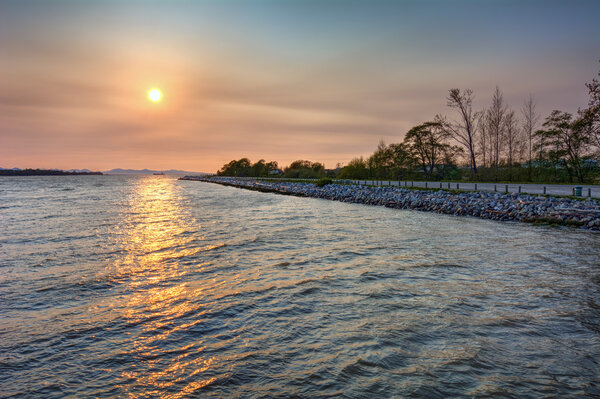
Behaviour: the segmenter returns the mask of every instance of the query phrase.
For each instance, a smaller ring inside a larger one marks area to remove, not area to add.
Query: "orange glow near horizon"
[[[318,2],[257,2],[109,2],[77,2],[0,2],[0,168],[81,169],[108,171],[115,168],[215,172],[233,159],[277,161],[281,167],[302,159],[324,163],[327,169],[373,153],[381,139],[387,143],[401,143],[407,130],[438,115],[454,115],[445,103],[449,88],[469,88],[475,92],[474,110],[488,107],[496,85],[503,91],[508,105],[517,111],[529,95],[534,95],[540,119],[556,108],[573,113],[590,101],[585,84],[598,75],[597,39],[600,27],[593,15],[599,14],[600,1],[562,2],[550,6],[506,4],[494,8],[494,19],[483,11],[489,6],[473,7],[468,1],[448,7],[456,18],[448,18],[446,8],[381,1],[377,6],[362,0],[351,6],[322,5]],[[474,30],[465,47],[465,26],[482,16],[489,17],[481,31]],[[509,33],[499,21],[520,18],[537,24],[517,24]],[[425,34],[421,28],[432,21],[440,22]],[[565,53],[557,57],[556,42]]]

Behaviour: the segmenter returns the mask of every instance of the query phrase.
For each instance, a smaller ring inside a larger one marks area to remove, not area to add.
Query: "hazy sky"
[[[298,158],[320,161],[331,167],[360,155],[370,155],[381,138],[388,143],[401,141],[406,130],[441,113],[450,115],[445,98],[449,88],[471,88],[475,91],[477,109],[488,104],[495,85],[499,85],[510,105],[517,109],[531,92],[543,117],[555,108],[573,112],[587,104],[586,82],[597,76],[600,65],[600,1],[489,1],[392,1],[294,0],[134,1],[0,1],[0,167],[81,168],[105,170],[117,167],[214,171],[233,158],[277,160],[283,166]],[[154,86],[163,90],[163,101],[151,104],[146,95]]]

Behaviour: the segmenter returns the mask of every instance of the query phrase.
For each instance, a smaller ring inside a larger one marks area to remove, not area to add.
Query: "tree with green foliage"
[[[217,173],[217,175],[222,176],[234,176],[236,177],[249,176],[251,165],[251,161],[247,158],[243,158],[239,160],[233,160],[223,166]]]
[[[340,172],[338,176],[341,179],[367,179],[369,176],[369,172],[367,164],[363,157],[361,157],[352,159],[346,166],[342,167]]]
[[[382,179],[389,178],[389,172],[391,161],[391,155],[386,145],[382,139],[379,143],[377,148],[371,156],[367,159],[367,163],[370,173],[372,177]]]
[[[543,129],[537,131],[537,135],[542,138],[543,151],[548,155],[548,159],[553,163],[556,179],[558,168],[563,167],[567,173],[571,182],[575,176],[579,182],[584,182],[585,176],[585,170],[583,158],[587,150],[589,149],[590,137],[582,127],[578,121],[573,121],[573,117],[570,113],[554,110],[545,120],[543,124]]]
[[[292,162],[289,166],[284,169],[285,177],[294,178],[319,178],[325,176],[325,170],[324,165],[318,162],[313,162],[305,160],[299,160]]]
[[[577,123],[580,129],[582,129],[590,138],[593,144],[600,150],[600,81],[594,78],[591,82],[586,84],[590,97],[587,108],[579,111],[579,117]],[[597,75],[600,76],[600,70]]]
[[[427,180],[432,179],[434,171],[443,160],[448,158],[449,154],[452,149],[452,147],[444,141],[448,138],[448,133],[443,129],[440,123],[436,122],[426,122],[414,127],[407,132],[404,139],[404,144],[406,149],[419,164]]]
[[[278,165],[276,161],[268,162],[262,159],[257,162],[251,166],[250,171],[250,176],[257,177],[268,177],[271,171],[278,169]]]
[[[278,168],[277,162],[273,161],[267,163],[262,159],[257,162],[252,164],[248,158],[243,158],[239,160],[233,160],[223,166],[217,173],[217,175],[222,176],[245,177],[264,177],[269,176],[269,172]]]
[[[257,177],[264,176],[268,175],[268,172],[266,168],[265,160],[261,159],[252,165],[250,169],[250,176]]]
[[[383,179],[397,179],[405,177],[413,162],[411,155],[407,150],[405,144],[401,143],[391,144],[388,146],[381,140],[375,152],[367,159],[367,164],[370,176],[374,178]]]
[[[404,143],[393,143],[388,146],[388,150],[390,161],[390,177],[397,180],[407,178],[415,162],[414,158]]]

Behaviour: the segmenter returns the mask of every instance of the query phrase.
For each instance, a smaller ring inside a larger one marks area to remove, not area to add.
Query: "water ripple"
[[[600,397],[600,236],[591,232],[510,224],[259,193],[165,177],[75,176],[60,178],[4,178],[0,182],[0,388],[3,397],[25,398],[94,397],[164,398],[203,397],[409,397]]]

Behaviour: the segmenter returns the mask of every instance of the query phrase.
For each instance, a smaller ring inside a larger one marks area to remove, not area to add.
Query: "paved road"
[[[557,195],[573,195],[573,191],[574,187],[582,187],[582,197],[587,197],[600,198],[600,185],[555,185],[533,184],[511,184],[479,183],[458,183],[436,182],[386,181],[352,180],[350,181],[358,184],[383,185],[389,185],[405,187],[420,187],[454,189],[492,191],[518,193],[520,189],[522,193],[537,194],[544,194]]]

